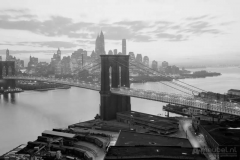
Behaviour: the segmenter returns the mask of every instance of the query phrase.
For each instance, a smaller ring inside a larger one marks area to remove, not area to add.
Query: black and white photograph
[[[0,160],[148,160],[240,160],[240,0],[234,0],[0,0]]]

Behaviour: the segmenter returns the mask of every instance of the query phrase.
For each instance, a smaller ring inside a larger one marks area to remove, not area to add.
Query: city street
[[[179,119],[180,128],[184,130],[186,134],[186,136],[189,140],[189,141],[192,145],[195,148],[208,149],[208,147],[203,136],[203,135],[199,134],[201,135],[196,135],[192,127],[192,120],[190,119],[184,118],[180,118],[182,119]],[[206,153],[208,154],[203,154],[210,160],[216,160],[216,157],[211,153]]]

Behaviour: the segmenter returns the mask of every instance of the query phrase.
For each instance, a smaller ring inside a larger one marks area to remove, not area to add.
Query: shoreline
[[[58,89],[69,89],[72,87],[68,86],[63,86],[61,87],[48,88],[36,89],[28,89],[24,91],[46,91]]]

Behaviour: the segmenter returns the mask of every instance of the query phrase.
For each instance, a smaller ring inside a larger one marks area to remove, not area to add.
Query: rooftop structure
[[[239,127],[237,128],[233,128],[229,126],[232,122],[223,122],[218,125],[219,124],[214,124],[204,121],[200,121],[199,129],[198,129],[201,134],[203,135],[206,142],[213,152],[212,153],[220,160],[234,159],[238,160],[238,159],[240,155],[240,132]],[[238,121],[236,125],[240,126]]]
[[[66,138],[74,138],[75,136],[75,134],[71,134],[62,132],[59,132],[46,130],[42,133],[42,135],[46,135],[55,136]]]
[[[121,131],[118,137],[118,139],[115,146],[147,146],[151,145],[156,146],[177,146],[185,148],[192,148],[192,146],[189,141],[188,139],[182,138],[172,137],[164,136],[153,134],[140,133],[125,131]]]
[[[148,129],[156,132],[160,134],[168,134],[173,133],[178,131],[178,120],[171,118],[156,116],[148,114],[132,111],[128,111],[124,112],[121,112],[117,113],[117,121],[130,124],[134,124],[143,126]]]
[[[239,96],[240,96],[240,90],[234,89],[230,89],[229,91],[228,89],[228,94]]]
[[[132,159],[138,159],[142,160],[151,159],[162,159],[166,160],[171,159],[186,160],[184,159],[193,160],[195,159],[200,160],[206,160],[206,158],[201,154],[193,154],[193,149],[191,148],[172,147],[152,146],[140,146],[136,147],[128,146],[113,146],[111,147],[110,147],[105,157],[105,160],[122,159],[122,160],[127,159],[127,160]]]

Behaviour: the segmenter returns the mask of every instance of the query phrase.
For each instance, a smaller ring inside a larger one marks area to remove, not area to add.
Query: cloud
[[[195,34],[202,34],[204,33],[217,34],[221,33],[221,31],[217,29],[212,28],[212,24],[211,26],[209,22],[201,21],[196,21],[198,22],[194,22],[187,25],[187,28],[183,30],[183,32]]]
[[[185,19],[191,21],[199,20],[209,17],[209,15],[201,15],[203,16],[193,17],[189,17]]]
[[[0,15],[0,28],[2,29],[6,29],[23,30],[31,32],[38,34],[40,34],[51,37],[58,36],[67,36],[71,38],[85,38],[89,37],[89,33],[82,33],[78,31],[82,30],[86,30],[90,26],[94,24],[92,23],[82,22],[74,23],[71,18],[69,18],[58,16],[51,16],[49,20],[41,21],[40,21],[36,19],[31,19],[35,16],[33,15],[30,14],[26,15],[19,15],[14,17],[10,15]],[[21,17],[27,18],[28,16],[28,19],[21,19]]]
[[[113,23],[115,24],[125,26],[129,29],[133,30],[134,31],[138,31],[149,27],[149,23],[148,22],[140,21],[122,21],[118,22]]]
[[[136,35],[133,37],[133,41],[138,42],[146,42],[155,41],[157,40],[153,40],[151,36],[143,35]]]
[[[58,41],[44,41],[42,42],[22,42],[10,43],[6,42],[4,43],[0,43],[0,45],[9,45],[14,46],[18,45],[23,46],[31,46],[35,47],[37,46],[44,47],[57,48],[61,47],[62,48],[73,48],[81,45],[74,43],[70,42]]]
[[[156,21],[155,24],[156,26],[157,24],[168,25],[173,24],[173,22],[167,21]]]
[[[235,23],[235,21],[228,21],[230,22],[225,22],[219,24],[222,26],[224,26],[229,25]]]
[[[108,21],[101,21],[100,23],[80,22],[74,22],[71,18],[60,16],[53,16],[49,17],[49,19],[41,21],[37,19],[34,15],[30,14],[28,10],[0,10],[0,29],[15,30],[22,30],[31,32],[37,34],[44,35],[50,37],[57,37],[66,36],[70,38],[86,39],[89,41],[83,42],[79,41],[81,45],[94,44],[97,35],[100,31],[102,29],[107,40],[117,40],[126,39],[131,40],[137,42],[147,42],[154,41],[158,39],[164,39],[170,41],[177,41],[188,40],[186,38],[194,35],[207,34],[218,34],[222,32],[213,26],[214,25],[204,19],[212,17],[208,15],[204,15],[196,17],[189,17],[184,19],[184,23],[166,21],[162,20],[153,23],[145,21],[120,21],[109,24]],[[22,43],[22,45],[38,45],[50,47],[54,47],[59,44],[60,45],[59,41],[51,41],[53,42],[35,43]],[[70,48],[76,46],[77,44],[69,42],[70,43],[64,42],[61,44],[66,48]],[[221,25],[227,25],[225,22]]]
[[[37,16],[30,13],[31,12],[27,9],[7,9],[5,10],[0,10],[0,19],[1,19],[5,18],[14,20],[21,19],[33,19],[37,18]]]
[[[156,35],[158,38],[167,40],[168,41],[182,41],[187,39],[184,39],[183,35],[179,34],[174,34],[164,33],[160,33]]]
[[[50,41],[46,42],[31,42],[37,44],[44,47],[56,48],[60,47],[65,48],[73,48],[78,46],[79,45],[70,42],[58,41]]]

